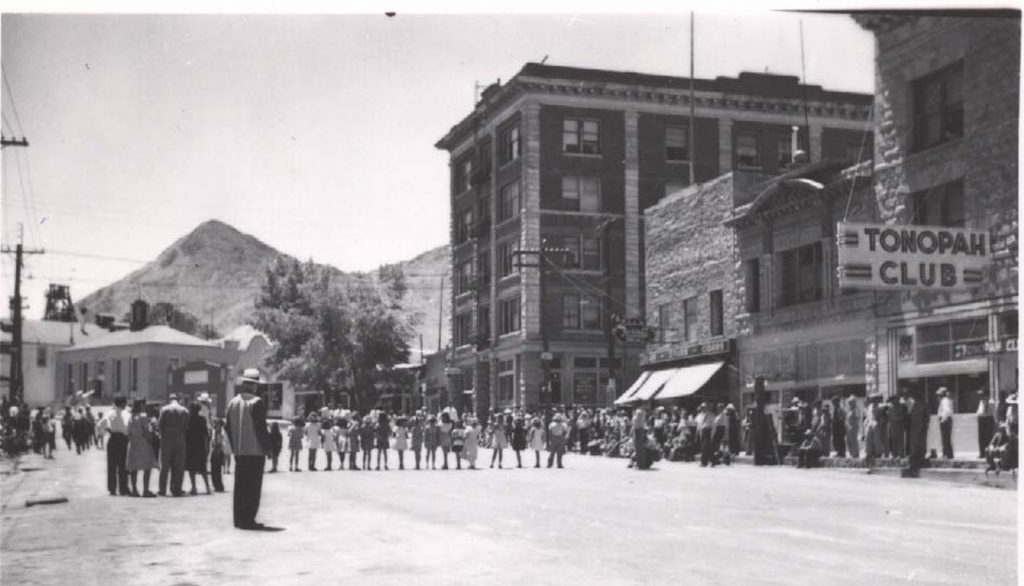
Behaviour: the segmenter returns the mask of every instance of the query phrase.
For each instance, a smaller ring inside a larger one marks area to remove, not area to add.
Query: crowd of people
[[[629,467],[644,470],[659,460],[699,462],[702,467],[727,464],[742,451],[753,454],[753,408],[748,408],[742,421],[732,404],[704,402],[691,411],[679,406],[645,406],[598,409],[569,407],[538,413],[507,409],[481,418],[448,407],[435,414],[422,410],[406,416],[375,409],[363,415],[351,410],[323,408],[288,422],[269,421],[266,457],[271,473],[278,471],[280,453],[287,448],[289,472],[328,470],[451,469],[477,469],[480,448],[491,448],[490,467],[505,468],[507,450],[516,467],[531,466],[542,466],[562,468],[565,452],[627,458]],[[223,419],[212,417],[209,398],[201,398],[185,406],[173,395],[158,411],[139,399],[128,408],[125,398],[116,398],[110,414],[94,413],[89,405],[67,406],[58,418],[47,408],[30,411],[27,406],[2,405],[5,444],[19,443],[52,459],[58,422],[68,450],[80,454],[92,448],[107,449],[109,494],[146,497],[184,495],[184,476],[188,473],[191,494],[198,494],[197,480],[201,479],[206,493],[224,491],[223,476],[231,471],[232,450]],[[870,466],[879,458],[903,459],[915,467],[924,462],[929,414],[924,402],[905,392],[894,398],[868,397],[863,402],[852,396],[808,403],[797,398],[781,413],[782,441],[798,459],[798,467],[815,467],[823,456],[861,458]],[[990,471],[1017,468],[1017,405],[1015,393],[994,405],[979,391],[979,457],[987,460]],[[952,409],[948,393],[940,388],[938,406],[944,457],[953,457],[949,439]],[[159,470],[157,492],[150,489],[152,470]]]

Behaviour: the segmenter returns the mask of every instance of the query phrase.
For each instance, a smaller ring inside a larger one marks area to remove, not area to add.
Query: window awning
[[[614,401],[614,404],[620,405],[628,403],[636,392],[640,389],[647,380],[652,372],[647,371],[642,373],[637,379],[619,398]]]
[[[641,376],[634,385],[630,387],[631,393],[628,391],[616,401],[616,404],[625,404],[650,400],[679,369],[675,368],[668,368],[662,370],[650,371]],[[633,390],[635,386],[637,390]]]
[[[723,366],[724,362],[715,362],[713,363],[695,365],[676,369],[672,377],[664,383],[660,391],[652,398],[656,400],[664,400],[688,396],[693,394],[700,390],[710,379]]]

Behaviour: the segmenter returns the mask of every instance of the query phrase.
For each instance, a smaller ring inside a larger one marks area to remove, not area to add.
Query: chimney
[[[130,331],[141,331],[147,327],[148,304],[143,299],[138,299],[132,303],[131,310],[131,316]]]

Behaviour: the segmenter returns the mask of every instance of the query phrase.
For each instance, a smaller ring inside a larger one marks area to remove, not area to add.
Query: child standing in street
[[[357,465],[357,460],[360,448],[360,425],[358,416],[355,412],[350,415],[351,419],[348,424],[348,438],[347,447],[349,455],[349,470],[361,470]]]
[[[427,464],[432,469],[436,469],[436,453],[440,443],[440,432],[434,415],[427,416],[426,426],[424,433],[424,445],[426,452],[426,457],[425,468]]]
[[[224,442],[224,421],[218,418],[214,420],[213,427],[213,434],[211,442],[210,463],[211,479],[215,492],[224,492],[222,472],[224,461],[223,440]]]
[[[314,413],[311,413],[305,427],[305,434],[307,442],[308,456],[308,464],[307,469],[310,471],[317,471],[316,464],[316,456],[317,450],[321,448],[321,428],[318,416]]]
[[[289,471],[301,472],[299,465],[299,455],[303,447],[302,441],[304,429],[301,417],[295,417],[292,425],[288,431],[290,456],[289,465]]]
[[[527,448],[527,432],[523,417],[517,415],[513,423],[511,435],[511,446],[516,455],[517,467],[522,468],[521,452]]]
[[[277,472],[279,457],[282,450],[283,439],[279,424],[275,422],[271,424],[270,437],[270,452],[268,456],[271,460],[272,464],[272,468],[270,472]]]
[[[371,470],[372,460],[372,453],[375,443],[375,432],[373,418],[369,415],[364,418],[360,432],[360,441],[363,452],[363,469],[367,471]]]
[[[399,462],[399,470],[404,470],[404,452],[408,447],[408,441],[407,422],[405,418],[398,418],[396,423],[395,432],[395,442],[394,446],[398,454]]]
[[[543,423],[539,417],[534,417],[528,435],[528,440],[529,448],[535,452],[535,468],[540,468],[540,453],[545,447],[545,441]]]
[[[466,432],[461,422],[456,421],[451,431],[451,451],[454,455],[457,467],[457,469],[461,470],[461,456],[466,440]]]
[[[329,419],[324,419],[322,426],[322,448],[326,456],[327,464],[326,471],[331,471],[333,462],[333,453],[337,450],[336,444],[334,427],[333,422]]]
[[[413,452],[415,461],[415,466],[416,470],[420,470],[421,457],[421,453],[423,446],[424,435],[422,425],[421,415],[415,415],[412,420],[411,433],[411,448]]]

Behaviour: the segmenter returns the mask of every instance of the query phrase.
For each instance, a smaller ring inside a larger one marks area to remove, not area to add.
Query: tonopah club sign
[[[971,288],[981,284],[985,267],[990,263],[990,251],[988,233],[963,229],[932,226],[899,226],[840,222],[837,229],[839,278],[841,287],[871,289],[919,289],[950,290]]]

